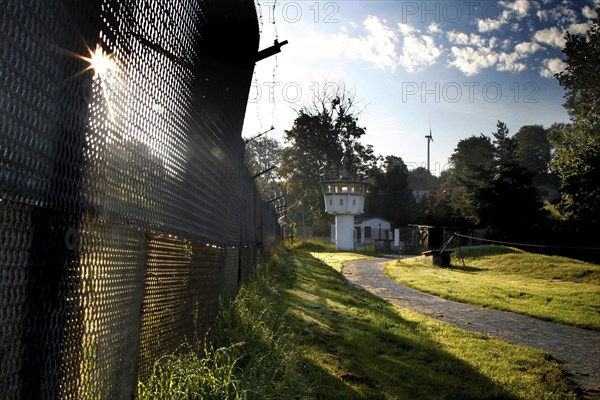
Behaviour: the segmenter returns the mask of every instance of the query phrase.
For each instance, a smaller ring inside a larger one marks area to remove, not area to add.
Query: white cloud
[[[515,44],[514,51],[510,53],[504,52],[498,53],[498,61],[497,70],[500,71],[519,72],[524,71],[527,67],[523,60],[527,58],[531,54],[532,54],[544,48],[536,42],[523,42],[516,45]]]
[[[503,21],[502,18],[498,19],[495,19],[487,18],[485,19],[480,19],[477,21],[478,25],[478,31],[483,33],[485,32],[489,32],[494,30],[498,30],[506,21]]]
[[[496,38],[493,37],[486,41],[482,36],[475,33],[468,35],[462,32],[451,31],[447,33],[447,37],[450,43],[454,44],[463,45],[473,45],[483,47],[494,47],[496,43]]]
[[[452,46],[451,52],[454,57],[455,58],[448,63],[449,66],[453,66],[460,70],[467,76],[477,75],[481,70],[493,66],[498,60],[497,55],[487,48],[463,47]]]
[[[543,65],[540,70],[540,76],[548,78],[553,78],[555,74],[560,72],[565,69],[566,65],[560,58],[553,58],[551,59],[546,59],[542,61]]]
[[[555,47],[562,48],[564,47],[565,41],[564,37],[564,33],[556,27],[549,28],[537,31],[534,35],[534,38],[537,42],[550,45]]]
[[[535,42],[524,42],[517,44],[515,47],[515,52],[521,55],[526,55],[534,53],[539,50],[540,50],[544,47]]]
[[[498,30],[504,25],[512,21],[510,20],[515,18],[519,20],[528,15],[531,7],[529,0],[516,0],[512,1],[499,1],[498,4],[504,8],[504,9],[496,19],[492,18],[478,19],[477,22],[478,31],[482,33]],[[518,25],[513,25],[513,30],[518,29]]]
[[[525,61],[528,56],[542,49],[541,45],[535,42],[524,42],[516,44],[512,52],[502,51],[497,51],[497,45],[506,50],[510,48],[511,42],[506,40],[500,42],[494,37],[486,39],[479,35],[475,34],[468,35],[458,32],[452,31],[448,33],[448,38],[450,42],[456,45],[451,48],[451,58],[448,64],[450,66],[454,66],[468,76],[472,76],[477,74],[484,69],[494,67],[499,71],[516,72],[520,72],[528,69]]]
[[[590,19],[594,17],[595,17],[596,14],[594,10],[590,7],[586,5],[586,6],[583,7],[582,12],[582,13],[586,18]]]
[[[417,29],[410,25],[411,24],[403,23],[398,23],[398,29],[401,34],[406,35],[411,34],[417,32]]]
[[[558,23],[563,26],[564,26],[576,23],[577,19],[577,13],[572,9],[566,6],[560,6],[550,10],[550,14],[553,19]]]
[[[500,71],[516,72],[520,72],[526,69],[526,65],[518,60],[522,57],[517,53],[506,53],[502,52],[497,55],[498,59],[497,70]]]
[[[429,35],[422,34],[420,30],[406,23],[388,24],[386,20],[373,16],[369,16],[363,21],[364,35],[353,36],[343,29],[338,34],[321,34],[313,32],[307,34],[299,49],[299,53],[304,55],[308,58],[333,60],[344,57],[354,60],[369,62],[376,69],[393,71],[402,66],[409,72],[414,72],[428,66],[433,65],[442,54],[444,46],[436,45],[434,38]]]
[[[468,45],[463,47],[453,46],[451,49],[451,59],[448,63],[449,66],[453,66],[460,70],[467,76],[472,76],[477,74],[482,70],[494,66],[498,61],[498,55],[493,50],[496,44],[496,39],[492,38],[488,40],[477,34],[473,33],[467,36],[465,33],[452,31],[447,34],[450,43],[458,45]]]
[[[536,14],[541,21],[547,21],[549,17],[549,11],[547,10],[540,10],[542,9],[538,10]]]
[[[530,8],[531,4],[529,0],[516,0],[512,2],[508,1],[499,1],[499,4],[503,6],[509,10],[517,16],[517,18],[521,18],[527,16]]]
[[[475,44],[479,46],[485,46],[485,39],[480,36],[475,34],[471,34],[471,39],[473,44]],[[488,46],[490,49],[496,47],[497,39],[496,37],[491,37],[488,42]]]
[[[428,32],[434,34],[443,32],[439,25],[434,21],[427,27]]]
[[[471,33],[470,36],[463,32],[450,31],[447,35],[449,42],[453,44],[466,44],[475,46],[480,47],[487,47],[491,48],[496,46],[497,38],[493,37],[487,40],[482,36],[475,33]]]
[[[433,65],[442,53],[443,48],[440,46],[438,47],[431,36],[423,35],[419,36],[405,36],[402,49],[402,54],[400,57],[400,64],[409,72],[415,72],[427,66]]]
[[[403,38],[401,50],[401,54],[398,58],[398,63],[402,66],[409,72],[416,72],[423,68],[434,64],[441,55],[443,50],[443,46],[437,46],[432,36],[428,35],[423,35],[420,30],[406,23],[397,23],[398,31],[402,34]],[[428,31],[432,32],[441,32],[440,27],[434,22],[428,26]]]
[[[455,44],[468,44],[469,42],[469,36],[466,34],[462,32],[451,31],[447,33],[447,37],[450,43]]]
[[[587,23],[580,23],[576,24],[572,24],[568,29],[568,31],[572,34],[585,34],[589,26]]]
[[[371,60],[376,68],[381,69],[389,68],[393,71],[397,66],[396,44],[399,39],[397,33],[392,29],[388,27],[378,18],[374,16],[368,16],[363,23],[363,25],[368,33],[367,38],[353,38],[353,42],[358,41],[362,46],[361,53],[362,59]],[[351,48],[345,50],[352,52]]]
[[[350,59],[369,62],[375,69],[388,69],[394,71],[398,65],[398,57],[396,53],[396,47],[400,39],[396,30],[385,25],[383,21],[373,16],[368,16],[363,22],[365,33],[361,35],[353,36],[344,31],[334,34],[324,34],[313,31],[306,32],[302,40],[296,44],[295,52],[302,55],[305,60],[323,61],[328,60],[335,60],[345,57]]]

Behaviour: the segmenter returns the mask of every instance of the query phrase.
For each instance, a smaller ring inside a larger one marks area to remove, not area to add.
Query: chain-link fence
[[[267,244],[277,242],[278,228],[274,210],[262,201],[243,163],[244,144],[240,136],[258,44],[258,24],[254,3],[249,0],[49,0],[0,0],[0,399],[126,399],[134,395],[136,382],[150,374],[153,362],[185,341],[202,337],[215,320],[221,295],[233,295],[240,281],[250,275],[257,256]]]

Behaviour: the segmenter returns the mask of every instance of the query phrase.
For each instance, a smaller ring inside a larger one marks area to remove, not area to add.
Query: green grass
[[[293,251],[321,252],[335,252],[336,248],[335,244],[324,242],[319,240],[307,239],[298,239],[292,244],[288,244],[287,248]]]
[[[363,259],[369,257],[365,255],[347,252],[309,252],[310,255],[320,261],[321,261],[338,272],[342,272],[343,265],[348,262]]]
[[[445,268],[423,263],[423,256],[388,263],[385,268],[388,276],[408,286],[452,300],[528,315],[537,318],[600,331],[600,266],[563,257],[534,254],[513,248],[500,246],[476,246],[462,248],[465,261],[464,267],[457,251],[452,255],[452,267]]]
[[[304,239],[302,238],[297,240],[292,244],[288,245],[288,249],[295,251],[305,251],[312,254],[325,253],[332,253],[337,252],[335,244],[314,239]],[[382,252],[376,250],[373,245],[360,245],[354,252],[348,254],[361,254],[365,256],[376,256]]]
[[[557,364],[541,351],[516,346],[482,335],[462,330],[440,321],[398,308],[366,292],[345,283],[340,273],[335,270],[342,261],[352,257],[346,253],[318,253],[319,259],[305,253],[295,253],[290,257],[295,282],[282,295],[281,300],[287,310],[290,327],[296,333],[297,347],[310,368],[306,370],[314,387],[310,398],[337,399],[476,399],[490,398],[562,399],[575,397],[562,375]]]
[[[141,399],[374,399],[577,399],[573,388],[564,378],[558,365],[541,351],[516,346],[475,333],[464,331],[446,323],[398,308],[364,291],[347,284],[338,271],[342,263],[365,256],[346,253],[315,252],[315,257],[305,251],[291,250],[276,256],[273,261],[261,267],[258,278],[243,287],[235,300],[225,305],[214,333],[213,346],[191,348],[158,364],[154,375],[149,382],[139,385],[138,394]]]
[[[148,381],[138,383],[138,396],[139,400],[152,399],[302,399],[307,398],[310,383],[304,377],[302,358],[294,347],[294,333],[290,330],[285,317],[286,313],[279,303],[281,293],[291,281],[290,273],[280,253],[276,253],[270,261],[259,266],[253,281],[241,287],[235,299],[225,302],[222,306],[211,344],[197,343],[192,346],[186,345],[174,354],[158,361],[153,374]]]
[[[184,345],[174,354],[166,357],[155,364],[153,374],[146,383],[138,383],[137,394],[137,399],[243,399],[243,391],[240,390],[238,381],[234,374],[237,363],[234,347],[226,348],[202,347],[201,351],[189,345]]]

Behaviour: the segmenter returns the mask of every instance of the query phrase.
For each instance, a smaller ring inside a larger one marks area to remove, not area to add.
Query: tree
[[[456,226],[479,225],[480,221],[473,197],[473,189],[490,179],[494,163],[494,147],[489,137],[479,134],[459,141],[450,159],[450,168],[443,172],[444,183],[441,191],[430,194],[423,205],[426,223],[434,225]],[[446,210],[444,213],[440,212],[440,208]]]
[[[339,85],[333,93],[322,92],[311,104],[300,109],[291,129],[285,131],[286,146],[281,153],[282,158],[279,172],[284,181],[289,203],[288,216],[293,220],[301,220],[300,207],[293,207],[301,201],[307,213],[305,219],[307,223],[324,222],[330,220],[326,214],[320,186],[320,175],[326,169],[339,169],[342,156],[346,154],[351,161],[351,167],[357,171],[364,171],[376,164],[377,157],[373,153],[372,147],[361,144],[359,140],[366,132],[365,128],[359,126],[358,121],[359,110],[354,94],[345,89],[345,85]]]
[[[532,174],[525,168],[518,164],[517,149],[514,139],[509,136],[509,131],[505,123],[498,121],[496,131],[492,133],[494,140],[494,164],[492,169],[481,173],[480,179],[469,183],[466,189],[471,193],[480,224],[489,228],[499,237],[514,240],[527,237],[543,220],[543,215],[541,211],[542,204],[538,201],[537,191],[532,184]]]
[[[258,137],[247,141],[245,148],[245,161],[252,176],[258,175],[274,166],[279,167],[281,163],[281,144],[275,139],[264,137]],[[276,168],[256,178],[257,187],[259,188],[262,198],[267,201],[277,197],[282,194],[279,175]]]
[[[439,183],[438,178],[432,175],[430,171],[423,167],[418,167],[408,172],[408,181],[410,186],[412,190],[417,191],[428,191],[436,189],[439,187]]]
[[[461,187],[456,187],[437,190],[430,192],[422,199],[423,215],[423,223],[429,225],[451,227],[469,227],[477,224],[478,220],[468,199],[465,188]]]
[[[450,158],[450,168],[448,172],[447,183],[447,187],[458,186],[463,186],[475,179],[479,179],[480,172],[492,169],[493,163],[494,147],[489,137],[480,134],[479,136],[473,136],[459,141],[453,153]]]
[[[365,214],[374,217],[381,217],[386,219],[397,225],[417,222],[418,216],[417,209],[417,205],[408,182],[408,168],[400,157],[392,156],[385,157],[383,170],[379,169],[372,171],[372,185],[365,201]]]
[[[509,137],[509,131],[505,123],[499,120],[497,124],[497,130],[491,134],[494,138],[493,142],[494,148],[494,152],[493,152],[496,169],[506,168],[511,169],[515,167],[518,163],[516,142],[513,138]]]
[[[549,139],[551,132],[559,125],[555,124],[547,129],[540,125],[528,125],[521,127],[514,137],[517,147],[517,155],[518,163],[529,171],[533,175],[532,180],[533,184],[543,196],[543,200],[556,201],[558,195],[559,179],[557,175],[549,170],[549,165],[552,155],[552,145]]]
[[[591,25],[584,36],[567,33],[564,51],[566,66],[565,70],[555,75],[561,85],[565,90],[565,101],[564,106],[568,112],[571,122],[570,126],[565,127],[560,133],[551,138],[555,151],[550,167],[560,175],[562,200],[560,210],[572,221],[582,227],[595,227],[600,223],[600,154],[600,84],[600,34],[599,20],[600,8],[596,8],[596,17],[591,19]]]
[[[551,159],[551,146],[546,129],[540,125],[527,125],[521,127],[517,133],[513,137],[516,143],[517,149],[517,158],[520,165],[526,168],[532,173],[538,175],[548,173],[548,165]]]

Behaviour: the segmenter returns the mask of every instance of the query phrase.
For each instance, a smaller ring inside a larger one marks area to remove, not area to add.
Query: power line
[[[600,247],[581,247],[559,246],[555,246],[535,244],[531,244],[510,242],[479,238],[474,237],[465,235],[457,234],[459,233],[454,233],[454,235],[459,237],[476,240],[480,241],[493,243],[506,245],[526,247],[546,248],[561,249],[584,250],[600,250]]]

